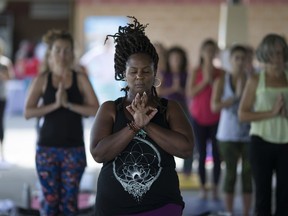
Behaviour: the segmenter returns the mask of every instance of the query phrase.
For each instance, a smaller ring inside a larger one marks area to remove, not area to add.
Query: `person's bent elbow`
[[[97,150],[96,147],[97,149],[97,144],[94,143],[96,142],[91,142],[90,152],[92,157],[93,157],[94,161],[96,161],[98,163],[104,163],[105,161],[104,155]]]
[[[95,162],[96,161],[98,163],[102,163],[106,162],[105,158],[101,155],[96,153],[91,153],[92,156]]]
[[[93,106],[93,109],[90,115],[91,116],[95,116],[99,108],[99,106]]]
[[[177,156],[184,159],[192,157],[193,153],[194,146],[193,142],[188,148],[188,146],[184,149],[181,150],[181,152],[177,152],[180,154]]]
[[[93,104],[90,111],[89,115],[91,116],[95,116],[99,108],[99,103],[98,102],[94,104]]]
[[[245,112],[243,112],[240,108],[237,113],[238,114],[238,118],[240,122],[246,122],[247,120],[245,117]]]
[[[98,163],[104,163],[105,162],[102,157],[92,155],[94,160]]]
[[[30,110],[24,110],[24,118],[27,120],[31,118],[32,118],[32,116],[29,111]]]
[[[218,107],[217,105],[212,103],[210,107],[213,114],[214,113],[219,113],[220,111],[219,105]]]

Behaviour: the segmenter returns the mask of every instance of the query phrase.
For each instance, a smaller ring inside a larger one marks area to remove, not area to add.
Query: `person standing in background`
[[[0,37],[0,158],[0,162],[5,162],[4,151],[4,147],[3,143],[4,137],[4,118],[6,103],[7,93],[6,84],[7,80],[14,78],[14,73],[12,61],[7,57],[5,55],[5,44],[4,40]]]
[[[238,112],[239,104],[247,77],[246,71],[245,70],[246,56],[247,51],[245,47],[241,45],[235,45],[230,48],[230,57],[231,71],[225,73],[214,81],[211,102],[211,110],[216,113],[221,112],[217,133],[217,138],[221,154],[221,158],[224,160],[226,169],[224,181],[224,189],[226,208],[227,212],[233,215],[234,198],[235,186],[237,178],[237,168],[239,160],[241,160],[242,167],[241,172],[241,179],[243,195],[243,216],[249,216],[250,212],[252,198],[252,180],[250,163],[248,159],[249,131],[249,123],[240,123],[237,112]]]
[[[259,71],[256,70],[258,70],[254,64],[255,51],[254,50],[252,46],[247,45],[246,48],[247,52],[246,56],[245,71],[247,75],[247,77],[251,76]]]
[[[245,86],[244,92],[242,96],[238,113],[240,120],[244,122],[251,122],[250,137],[251,135],[250,152],[250,157],[252,172],[255,182],[256,195],[255,204],[255,216],[270,216],[271,214],[277,216],[284,216],[288,215],[288,209],[287,205],[288,197],[288,173],[287,169],[288,165],[288,76],[287,64],[288,60],[288,46],[284,37],[277,34],[268,34],[263,38],[256,51],[256,55],[263,68],[261,72],[250,76]],[[276,202],[275,211],[273,214],[271,205],[273,196],[272,189],[272,181],[274,173],[276,178]]]
[[[30,85],[30,81],[38,74],[40,67],[40,62],[38,58],[34,55],[35,47],[34,43],[30,41],[26,40],[22,40],[19,46],[19,48],[16,52],[15,57],[15,61],[14,68],[17,80],[18,79],[24,79],[26,82],[28,87]]]
[[[161,80],[161,84],[158,88],[157,91],[160,96],[177,101],[182,107],[187,114],[187,106],[185,92],[185,88],[187,76],[187,66],[188,64],[186,51],[182,48],[178,46],[174,46],[167,50],[166,65],[166,70],[161,72],[160,72],[159,76]]]
[[[205,165],[207,153],[207,144],[209,140],[212,146],[213,166],[213,178],[212,191],[214,199],[218,199],[218,186],[220,175],[220,159],[216,136],[220,114],[212,112],[210,106],[212,91],[212,86],[215,79],[220,76],[224,71],[214,66],[213,61],[215,58],[218,51],[218,47],[215,41],[211,39],[207,39],[202,44],[200,52],[200,61],[198,67],[189,74],[186,86],[186,96],[189,103],[189,110],[192,120],[193,127],[195,134],[197,147],[199,154],[199,174],[201,182],[201,186],[202,198],[206,200],[207,196],[206,169]]]
[[[188,110],[185,91],[186,81],[187,77],[188,63],[187,53],[182,47],[178,46],[173,46],[167,50],[166,62],[166,70],[159,73],[159,76],[162,82],[160,86],[158,87],[157,91],[160,96],[168,99],[177,101],[181,106],[188,118],[190,118],[190,114]],[[192,171],[192,167],[193,157],[184,159],[183,170],[182,170],[185,176],[189,176]]]
[[[86,157],[83,134],[83,128],[82,117],[94,116],[98,110],[99,104],[96,96],[86,74],[74,71],[74,41],[71,34],[63,30],[50,30],[44,35],[43,40],[47,45],[47,51],[44,63],[45,64],[44,71],[38,74],[31,84],[26,101],[24,113],[26,119],[43,117],[43,122],[40,121],[37,143],[36,156],[36,167],[42,190],[44,197],[44,205],[41,209],[42,215],[49,216],[63,215],[72,216],[76,216],[78,209],[78,199],[79,185],[86,166]],[[40,99],[43,102],[39,103]]]

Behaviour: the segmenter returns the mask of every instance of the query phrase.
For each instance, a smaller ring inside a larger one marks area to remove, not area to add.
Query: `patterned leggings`
[[[78,207],[78,199],[79,185],[86,166],[86,156],[84,147],[70,148],[39,147],[37,147],[36,156],[36,166],[39,179],[41,184],[42,190],[44,197],[44,204],[42,207],[41,212],[46,216],[56,216],[58,215],[73,216],[77,215]]]

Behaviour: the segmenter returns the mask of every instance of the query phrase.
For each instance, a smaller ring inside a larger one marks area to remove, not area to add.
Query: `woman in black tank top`
[[[90,83],[86,75],[73,71],[73,39],[71,35],[65,31],[55,30],[51,30],[45,35],[43,39],[47,44],[47,50],[44,71],[37,76],[31,85],[26,104],[24,114],[27,119],[33,117],[42,118],[39,124],[36,155],[36,166],[39,179],[44,197],[44,205],[41,211],[45,216],[68,215],[77,215],[78,207],[77,201],[80,181],[86,166],[86,157],[83,136],[82,116],[94,116],[99,106],[98,100]]]
[[[116,42],[115,65],[115,80],[124,81],[128,84],[124,89],[125,96],[114,101],[107,101],[101,105],[95,119],[91,130],[90,151],[96,162],[103,163],[98,180],[95,210],[95,215],[99,216],[122,215],[152,215],[181,216],[184,204],[179,187],[179,182],[175,167],[174,156],[185,158],[192,156],[194,141],[193,130],[184,112],[177,102],[159,98],[156,92],[155,86],[159,86],[160,83],[156,76],[158,56],[154,47],[144,32],[145,26],[139,23],[136,18],[132,17],[134,23],[123,27],[119,27],[119,32],[112,36]]]

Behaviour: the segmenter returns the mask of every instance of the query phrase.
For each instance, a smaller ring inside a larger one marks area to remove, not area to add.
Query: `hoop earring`
[[[160,87],[162,83],[161,84],[161,80],[157,77],[156,76],[154,82],[153,86],[156,88]]]

